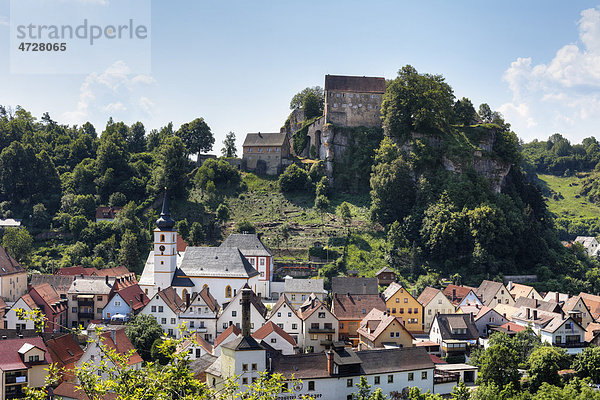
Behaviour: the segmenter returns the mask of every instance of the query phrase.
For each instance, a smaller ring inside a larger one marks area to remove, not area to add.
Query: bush
[[[256,233],[256,229],[255,228],[250,222],[246,220],[241,220],[243,221],[239,221],[236,225],[236,232],[241,233]]]
[[[307,172],[303,169],[299,167],[295,164],[293,164],[288,167],[280,177],[278,182],[281,191],[285,193],[286,192],[301,191],[307,188],[309,181]]]

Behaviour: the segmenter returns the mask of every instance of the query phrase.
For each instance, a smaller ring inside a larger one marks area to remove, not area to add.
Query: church
[[[262,292],[263,296],[270,295],[264,291],[269,287],[265,283],[272,279],[271,271],[259,272],[253,265],[257,265],[255,259],[255,253],[251,253],[252,264],[239,248],[232,245],[231,241],[219,247],[187,247],[181,251],[177,245],[184,242],[179,238],[175,228],[175,222],[171,217],[168,206],[168,200],[165,192],[162,210],[153,233],[153,249],[149,255],[138,285],[144,290],[145,294],[151,298],[159,291],[172,286],[184,302],[195,293],[199,293],[204,287],[208,287],[212,296],[221,304],[229,302],[234,298],[239,290],[247,284],[256,293]],[[272,268],[272,256],[265,264]],[[268,249],[263,244],[265,258],[269,253],[265,253]],[[252,235],[256,241],[260,242],[256,235]]]

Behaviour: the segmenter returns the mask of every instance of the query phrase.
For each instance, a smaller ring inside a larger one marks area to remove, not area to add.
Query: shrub
[[[309,181],[307,172],[303,169],[299,167],[295,164],[293,164],[286,168],[286,169],[279,179],[279,187],[282,192],[287,192],[300,191],[306,189]]]

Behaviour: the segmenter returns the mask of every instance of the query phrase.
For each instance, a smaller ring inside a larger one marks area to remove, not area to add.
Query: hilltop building
[[[282,173],[290,154],[290,144],[288,136],[283,133],[259,133],[248,133],[243,144],[243,152],[242,159],[245,164],[246,169],[255,171],[259,174],[263,174],[276,175]]]

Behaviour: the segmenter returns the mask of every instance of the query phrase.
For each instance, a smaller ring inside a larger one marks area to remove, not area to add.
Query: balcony
[[[553,346],[564,348],[581,348],[586,347],[587,343],[585,342],[569,342],[565,343],[553,343]]]
[[[321,333],[326,334],[333,334],[335,333],[335,329],[333,327],[331,328],[309,328],[308,331],[309,334],[317,334]]]
[[[27,382],[27,375],[22,375],[24,376],[6,376],[5,379],[5,385],[15,384],[26,384]]]
[[[78,318],[81,319],[94,319],[95,315],[93,312],[78,312]]]

